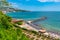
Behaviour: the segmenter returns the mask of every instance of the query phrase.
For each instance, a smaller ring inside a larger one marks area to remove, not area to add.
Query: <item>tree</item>
[[[9,6],[9,2],[8,4],[7,0],[0,0],[0,6]]]
[[[0,9],[1,11],[7,9],[4,7],[10,7],[10,4],[6,1],[8,0],[0,0]]]

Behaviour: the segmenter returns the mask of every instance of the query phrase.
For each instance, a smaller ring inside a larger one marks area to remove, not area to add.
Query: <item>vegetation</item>
[[[8,4],[7,0],[0,0],[1,4],[1,6],[9,6],[9,2]]]
[[[10,22],[11,20],[11,18],[5,15],[0,11],[0,40],[29,40],[28,36],[27,38],[25,34],[23,34],[21,29],[17,27],[16,27]]]
[[[28,36],[26,37],[28,37],[32,40],[60,40],[60,39],[58,39],[51,37],[48,35],[49,36],[42,34],[44,33],[40,33],[32,30],[28,30],[24,28],[22,28],[24,33]]]
[[[16,24],[21,25],[24,23],[22,22],[16,22]]]
[[[15,8],[13,8],[11,3],[7,2],[7,0],[0,0],[0,10],[10,12],[27,12],[27,11]]]

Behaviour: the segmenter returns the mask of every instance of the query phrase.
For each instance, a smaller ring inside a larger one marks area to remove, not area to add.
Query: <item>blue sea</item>
[[[36,22],[36,24],[41,24],[42,27],[50,31],[59,32],[60,34],[60,12],[13,12],[5,14],[9,16],[10,16],[10,17],[18,19],[22,19],[27,20],[25,21],[32,20],[30,21],[38,19],[44,16],[48,18],[47,19],[42,21]]]

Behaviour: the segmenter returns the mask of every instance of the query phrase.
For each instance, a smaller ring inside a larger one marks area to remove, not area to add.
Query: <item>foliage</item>
[[[0,40],[29,40],[29,38],[28,38],[23,34],[21,29],[17,27],[16,27],[10,22],[11,20],[11,18],[5,15],[0,11]]]
[[[0,0],[0,5],[3,6],[9,6],[9,2],[8,4],[7,0]]]
[[[16,22],[16,24],[21,25],[24,23],[22,22]]]
[[[35,34],[39,34],[35,31],[34,30],[30,31]]]

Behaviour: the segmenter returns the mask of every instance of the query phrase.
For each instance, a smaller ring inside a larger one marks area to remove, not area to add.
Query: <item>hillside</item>
[[[2,11],[11,12],[31,12],[29,11],[20,9],[9,7],[0,7],[1,12]]]
[[[10,22],[11,20],[11,18],[5,15],[0,11],[0,40],[29,40],[29,38],[24,35],[26,34],[23,34],[21,29],[15,26]]]

